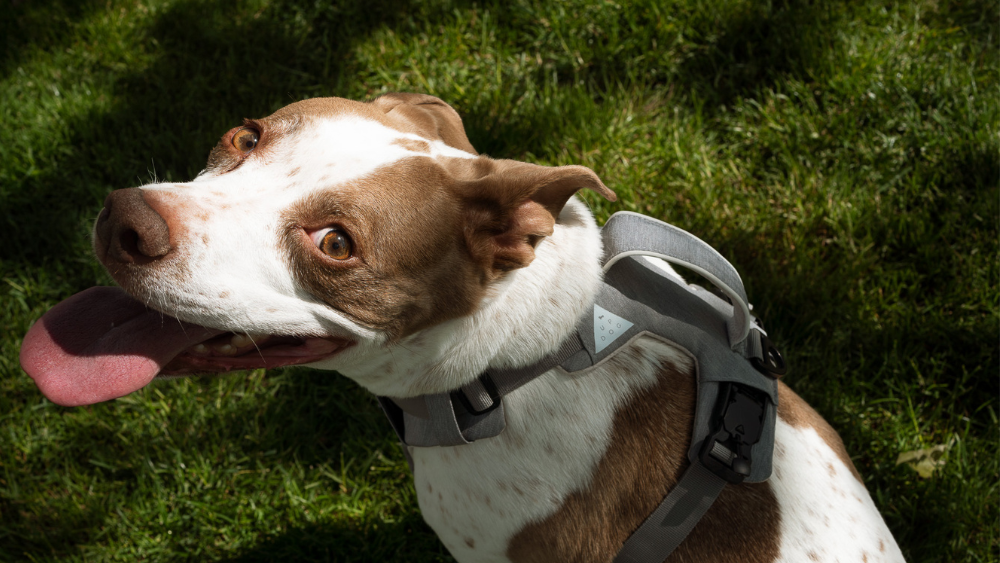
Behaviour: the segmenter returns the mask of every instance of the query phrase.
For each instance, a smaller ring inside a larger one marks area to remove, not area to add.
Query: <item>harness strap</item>
[[[751,326],[751,316],[744,286],[736,269],[715,249],[694,235],[677,227],[637,213],[624,211],[616,213],[610,218],[602,229],[602,236],[605,248],[605,262],[603,268],[606,273],[618,260],[629,256],[640,255],[652,256],[690,269],[705,277],[729,297],[733,307],[732,317],[727,321],[728,334],[731,347],[735,348],[748,336]]]
[[[510,368],[506,369],[494,368],[488,369],[476,380],[462,388],[461,392],[474,408],[480,411],[490,407],[496,401],[551,369],[562,364],[585,348],[577,333],[573,332],[563,343],[558,351],[544,358],[538,363],[520,368]],[[487,388],[491,381],[496,393],[491,394]]]
[[[658,563],[662,562],[680,545],[711,506],[728,482],[699,463],[692,463],[679,481],[657,508],[627,540],[612,563]]]

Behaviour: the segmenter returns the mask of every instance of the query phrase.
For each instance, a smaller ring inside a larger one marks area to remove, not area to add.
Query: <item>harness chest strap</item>
[[[614,563],[660,563],[677,547],[707,510],[727,482],[762,481],[770,477],[777,395],[775,377],[784,371],[783,363],[760,326],[752,323],[742,283],[734,268],[716,251],[689,233],[642,215],[626,212],[613,215],[602,230],[606,254],[604,283],[595,301],[592,318],[588,312],[558,351],[530,366],[514,369],[490,369],[472,383],[454,392],[404,399],[378,398],[402,443],[413,447],[459,445],[498,435],[506,427],[502,397],[557,366],[569,372],[579,372],[600,364],[633,339],[646,335],[666,340],[690,354],[696,366],[698,388],[693,435],[689,452],[690,467],[660,505],[624,544]],[[631,257],[641,254],[652,255],[693,269],[714,283],[731,300],[731,305],[707,291],[675,281],[651,265]]]

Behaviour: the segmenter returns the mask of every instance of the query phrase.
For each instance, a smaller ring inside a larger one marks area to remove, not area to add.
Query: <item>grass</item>
[[[0,490],[0,561],[451,561],[420,518],[404,460],[370,395],[336,374],[297,369],[161,383],[114,402],[74,410],[45,401],[18,366],[19,341],[31,322],[57,301],[88,286],[111,282],[89,253],[88,230],[108,191],[158,179],[180,181],[194,177],[218,136],[245,117],[259,117],[300,98],[327,95],[366,99],[385,91],[423,91],[443,97],[461,111],[473,145],[491,155],[543,163],[589,165],[621,196],[615,205],[584,195],[602,220],[617,209],[640,211],[694,231],[734,261],[793,370],[786,380],[838,428],[909,562],[998,561],[1000,310],[997,287],[1000,210],[1000,60],[997,6],[984,1],[778,1],[514,2],[244,0],[41,0],[5,3],[0,58]],[[898,453],[951,442],[944,464],[929,480],[895,461]]]

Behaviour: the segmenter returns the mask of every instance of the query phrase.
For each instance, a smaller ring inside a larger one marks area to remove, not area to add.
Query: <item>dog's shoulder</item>
[[[693,364],[672,347],[649,336],[618,353],[619,362],[641,364],[636,357],[655,355],[655,382],[632,392],[616,409],[608,448],[598,463],[588,487],[569,494],[560,509],[545,519],[528,525],[511,539],[507,553],[510,560],[516,562],[579,561],[610,561],[636,527],[644,521],[676,484],[689,464],[687,456],[694,419],[696,388]],[[779,549],[779,510],[776,497],[767,482],[726,488],[704,518],[673,555],[671,561],[726,561],[769,562],[777,560]],[[618,368],[616,377],[633,378],[639,375],[631,370]],[[721,530],[752,530],[752,533],[720,533]]]

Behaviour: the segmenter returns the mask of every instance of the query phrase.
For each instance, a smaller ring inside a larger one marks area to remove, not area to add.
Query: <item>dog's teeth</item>
[[[192,350],[193,352],[199,354],[206,354],[209,352],[208,347],[203,344],[198,344],[194,346],[193,345]]]
[[[232,346],[238,348],[246,346],[252,344],[253,340],[247,335],[241,334],[236,334],[231,338],[231,342]]]
[[[216,352],[222,355],[236,355],[237,348],[230,344],[225,344],[220,346],[214,347]]]

